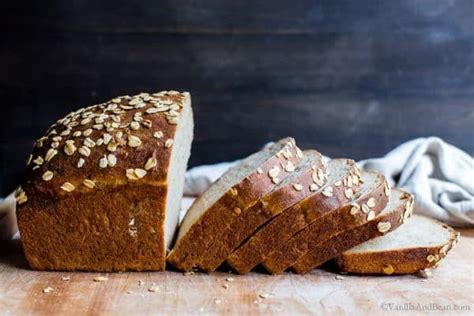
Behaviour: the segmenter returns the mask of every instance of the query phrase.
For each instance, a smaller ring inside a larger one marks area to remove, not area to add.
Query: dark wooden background
[[[77,108],[109,99],[117,95],[166,89],[187,90],[192,93],[196,125],[191,165],[234,159],[258,149],[263,143],[288,135],[294,136],[302,147],[315,147],[327,155],[352,157],[356,159],[382,155],[399,143],[415,137],[437,135],[473,155],[474,148],[474,0],[322,1],[313,0],[295,1],[221,1],[217,0],[117,1],[37,1],[1,0],[0,5],[0,95],[2,102],[0,149],[1,191],[4,195],[14,187],[22,173],[23,162],[33,143],[54,120]]]

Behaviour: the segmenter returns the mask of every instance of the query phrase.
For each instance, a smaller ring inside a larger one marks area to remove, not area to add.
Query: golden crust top
[[[33,151],[26,162],[26,175],[23,187],[17,190],[25,203],[30,192],[41,193],[53,196],[60,196],[74,192],[87,192],[98,188],[137,183],[142,184],[158,185],[166,183],[167,171],[175,132],[183,107],[190,103],[189,92],[164,91],[156,93],[142,93],[132,96],[122,96],[103,103],[80,109],[59,120],[49,128],[45,135],[36,141]]]

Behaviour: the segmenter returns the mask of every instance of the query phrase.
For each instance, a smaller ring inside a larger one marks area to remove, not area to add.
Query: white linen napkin
[[[9,240],[17,231],[17,224],[15,210],[16,205],[16,201],[14,196],[15,195],[11,194],[4,199],[0,199],[0,243],[5,240]]]
[[[362,170],[377,171],[383,173],[391,184],[409,191],[415,195],[415,212],[435,218],[454,226],[474,227],[474,160],[468,154],[436,137],[414,139],[400,145],[381,158],[366,159],[357,163]],[[234,165],[239,161],[234,161],[210,165],[206,165],[193,168],[187,172],[184,193],[188,196],[197,196],[206,190],[208,186],[218,178],[230,167]]]
[[[435,218],[454,226],[474,226],[474,159],[466,153],[436,137],[428,138],[420,138],[409,141],[399,146],[381,158],[364,160],[358,163],[362,169],[382,172],[392,184],[405,189],[415,195],[415,212]]]
[[[435,218],[454,226],[461,227],[474,227],[474,159],[468,154],[436,137],[414,139],[400,145],[381,158],[368,159],[358,162],[362,170],[377,171],[383,173],[391,184],[407,190],[415,195],[415,212]],[[229,168],[239,161],[235,161],[195,167],[187,171],[185,180],[184,195],[182,206],[182,217],[194,198],[202,193]],[[14,208],[15,204],[10,197],[0,202],[0,239],[11,237],[16,230]]]

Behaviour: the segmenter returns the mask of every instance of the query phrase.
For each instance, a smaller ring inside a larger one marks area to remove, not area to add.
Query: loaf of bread
[[[117,97],[107,102],[78,110],[57,121],[35,144],[33,151],[27,160],[25,179],[16,192],[19,227],[26,257],[31,268],[40,270],[127,271],[159,271],[165,269],[166,260],[181,271],[199,270],[212,272],[225,262],[238,273],[246,273],[259,264],[275,275],[291,267],[296,273],[306,273],[335,257],[342,271],[357,273],[410,273],[434,267],[449,252],[459,236],[451,228],[428,219],[418,218],[398,231],[411,215],[414,201],[412,195],[396,188],[390,189],[384,175],[367,172],[361,174],[355,162],[349,159],[326,160],[317,150],[300,151],[292,137],[284,138],[247,157],[226,172],[199,197],[193,203],[182,222],[174,244],[184,180],[193,134],[193,116],[190,97],[188,92],[165,91],[157,93]]]
[[[117,97],[107,102],[78,110],[57,121],[36,143],[27,163],[25,180],[17,190],[19,228],[26,257],[32,269],[49,270],[121,271],[130,270],[165,270],[166,249],[171,246],[177,225],[185,175],[193,134],[193,119],[190,96],[188,92],[164,91],[157,93]]]

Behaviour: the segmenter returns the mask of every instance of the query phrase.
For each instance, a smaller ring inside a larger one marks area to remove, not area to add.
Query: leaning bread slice
[[[202,260],[199,265],[200,269],[208,272],[213,271],[246,239],[262,225],[286,209],[312,193],[311,188],[314,188],[314,179],[319,182],[324,181],[327,177],[327,170],[326,166],[323,162],[321,154],[314,150],[307,150],[303,152],[303,158],[297,166],[295,171],[290,174],[284,179],[270,192],[249,208],[239,210],[238,214],[229,221],[230,225],[224,233],[214,240],[207,248]],[[282,169],[288,166],[282,165]],[[294,167],[290,165],[290,170]]]
[[[413,205],[413,195],[396,188],[392,188],[390,195],[390,200],[387,206],[380,214],[370,221],[362,225],[340,233],[313,248],[300,257],[292,267],[298,273],[306,273],[319,266],[325,262],[336,257],[343,252],[364,242],[383,235],[396,229],[400,226],[411,216]]]
[[[206,255],[206,249],[215,238],[219,238],[229,225],[231,221],[242,210],[252,205],[262,197],[274,189],[276,185],[294,170],[294,166],[298,164],[304,154],[296,146],[293,138],[285,138],[244,159],[236,166],[230,169],[214,183],[193,203],[182,222],[174,249],[168,254],[168,261],[178,269],[185,271],[200,267],[200,263]]]
[[[358,192],[360,184],[360,175],[359,170],[353,160],[341,159],[335,159],[330,161],[328,165],[329,177],[325,183],[316,179],[318,183],[312,188],[316,191],[306,198],[284,211],[278,216],[264,226],[259,230],[227,258],[227,263],[236,271],[242,274],[248,272],[263,260],[268,253],[291,238],[294,234],[303,229],[326,213],[332,210],[340,207],[352,199],[354,195]]]
[[[373,239],[342,253],[336,262],[341,271],[360,274],[406,274],[415,273],[427,269],[437,268],[440,260],[444,258],[457,242],[459,237],[458,233],[450,227],[442,223],[432,219],[418,215],[414,215],[410,220],[397,230],[389,234]]]
[[[319,244],[343,231],[359,226],[374,218],[384,209],[388,202],[390,190],[384,176],[381,174],[369,172],[363,172],[361,176],[362,184],[359,192],[353,200],[345,204],[340,208],[334,210],[326,214],[298,233],[289,240],[268,254],[261,264],[272,274],[280,273],[290,267],[303,255],[309,250],[315,247]]]

